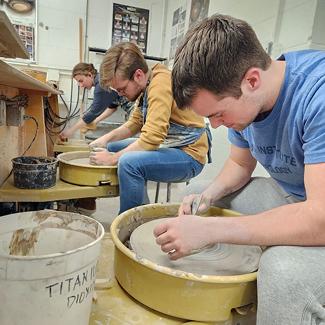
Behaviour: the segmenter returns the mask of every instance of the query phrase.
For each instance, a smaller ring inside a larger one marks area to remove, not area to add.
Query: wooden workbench
[[[62,153],[74,151],[89,151],[89,147],[88,143],[84,140],[74,139],[69,139],[67,142],[59,143],[54,144],[53,151],[56,153]]]
[[[43,202],[64,200],[94,197],[94,198],[101,197],[114,197],[119,195],[118,186],[105,185],[97,186],[80,186],[67,183],[57,178],[56,185],[53,187],[46,189],[20,189],[15,187],[13,183],[13,177],[11,176],[0,189],[0,202]]]

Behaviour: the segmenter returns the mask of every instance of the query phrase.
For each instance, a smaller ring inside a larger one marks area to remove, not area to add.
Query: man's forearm
[[[81,119],[79,119],[77,123],[76,123],[66,130],[66,132],[70,134],[71,135],[73,134],[78,130],[82,128],[87,126],[87,124]]]
[[[107,108],[104,112],[97,117],[96,118],[94,121],[95,124],[96,122],[96,124],[112,115],[116,110],[116,109],[111,108]]]
[[[249,182],[253,170],[243,167],[239,165],[235,162],[230,159],[228,159],[223,167],[221,171],[214,180],[204,192],[205,195],[211,199],[211,201],[216,201],[227,195],[232,193],[236,191],[241,188]]]
[[[121,125],[121,126],[113,130],[105,135],[104,136],[105,141],[108,142],[118,141],[121,140],[126,139],[132,136],[132,133],[130,129],[123,125]]]
[[[289,204],[279,207],[254,215],[224,218],[225,217],[209,218],[207,229],[210,229],[207,234],[210,243],[222,242],[226,243],[267,246],[282,245],[317,246],[325,246],[325,219],[324,206],[323,202],[309,201],[304,202]]]

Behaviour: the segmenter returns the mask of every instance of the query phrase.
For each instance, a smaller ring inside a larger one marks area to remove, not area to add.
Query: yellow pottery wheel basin
[[[158,265],[145,258],[138,258],[134,252],[127,247],[130,236],[134,229],[140,225],[156,218],[173,217],[177,215],[179,204],[152,204],[131,209],[118,216],[111,225],[111,231],[112,239],[115,245],[115,258],[114,265],[116,278],[122,287],[133,297],[148,307],[168,315],[195,321],[221,322],[230,319],[232,309],[256,302],[256,282],[257,272],[247,274],[226,276],[204,275],[198,275]],[[215,208],[210,208],[205,216],[219,215],[224,216],[240,215],[230,210]]]
[[[73,151],[73,152],[60,153],[57,157],[59,161],[59,169],[60,179],[69,183],[79,185],[95,186],[102,185],[110,185],[114,186],[118,185],[117,166],[105,166],[89,165],[82,162],[82,161],[86,161],[89,157],[89,152],[83,151]]]

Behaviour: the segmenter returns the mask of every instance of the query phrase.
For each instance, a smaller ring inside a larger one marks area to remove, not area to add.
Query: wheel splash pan
[[[72,152],[62,153],[57,156],[59,163],[59,169],[60,179],[69,183],[79,185],[95,186],[102,185],[109,185],[116,186],[118,185],[117,166],[108,166],[86,165],[79,163],[75,162],[75,160],[89,157],[89,152],[83,151],[76,151]]]
[[[148,307],[168,315],[194,321],[225,321],[231,318],[231,309],[247,305],[256,302],[256,282],[257,272],[235,276],[225,276],[197,275],[160,266],[144,258],[139,259],[134,252],[126,246],[132,231],[140,225],[155,218],[170,217],[176,216],[179,206],[175,204],[152,204],[131,209],[118,216],[111,225],[111,233],[115,248],[115,258],[114,265],[116,278],[122,287],[133,297]],[[210,208],[206,216],[220,215],[225,216],[240,215],[230,210],[215,208]]]

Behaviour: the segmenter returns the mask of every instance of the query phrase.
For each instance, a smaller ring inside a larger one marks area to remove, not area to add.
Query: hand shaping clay
[[[138,257],[145,258],[159,265],[182,271],[203,275],[238,275],[253,272],[257,270],[262,250],[259,246],[254,246],[227,244],[218,244],[196,251],[198,252],[175,261],[171,261],[167,253],[162,252],[159,245],[156,244],[153,232],[154,227],[162,222],[164,218],[160,218],[145,223],[136,228],[132,233],[130,239],[130,245]]]

